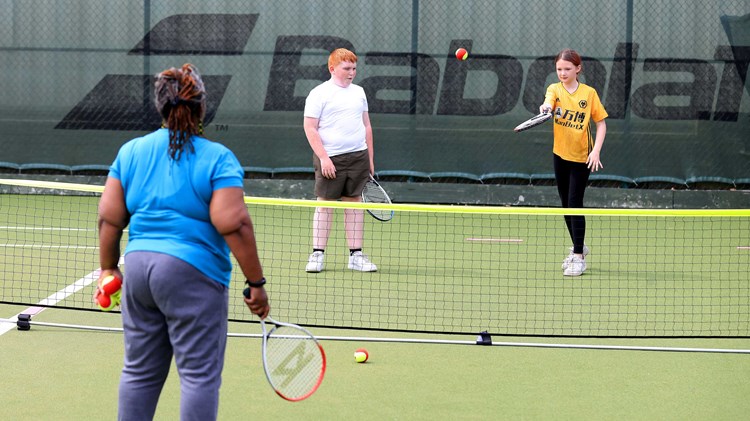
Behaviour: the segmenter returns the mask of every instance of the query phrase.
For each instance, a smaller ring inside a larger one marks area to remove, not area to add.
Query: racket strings
[[[317,342],[304,332],[291,327],[281,326],[272,331],[266,340],[266,349],[265,362],[268,376],[275,390],[286,398],[294,400],[305,396],[313,392],[319,384],[323,373],[324,363],[322,352]]]
[[[548,113],[542,113],[531,118],[517,126],[513,131],[522,131],[536,126],[543,123],[552,118],[552,114]]]
[[[368,203],[391,203],[390,199],[381,187],[372,182],[368,182],[365,186],[362,195],[363,202]],[[388,209],[368,209],[368,212],[378,219],[383,220],[388,220],[393,216],[393,211]]]
[[[367,183],[364,190],[363,194],[363,198],[365,202],[372,203],[390,203],[389,199],[385,194],[382,189],[371,183]]]

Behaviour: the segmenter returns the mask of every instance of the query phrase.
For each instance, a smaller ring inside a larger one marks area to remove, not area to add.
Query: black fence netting
[[[549,180],[552,169],[552,125],[546,125],[518,134],[511,129],[537,112],[548,84],[556,82],[554,56],[563,48],[573,48],[583,56],[582,81],[596,88],[609,114],[603,157],[604,169],[596,178],[636,187],[656,183],[683,185],[706,183],[733,186],[750,186],[750,89],[746,80],[750,58],[750,5],[746,0],[646,1],[473,1],[405,0],[363,1],[231,0],[112,2],[93,0],[26,1],[7,0],[0,15],[0,108],[2,118],[0,170],[13,172],[43,168],[52,171],[105,169],[123,143],[158,127],[160,122],[151,102],[153,74],[189,61],[202,71],[210,100],[205,122],[207,137],[229,145],[249,172],[284,174],[311,169],[311,152],[302,129],[304,100],[310,89],[329,77],[326,67],[327,53],[338,46],[354,50],[359,56],[357,82],[366,89],[375,136],[376,168],[381,173],[428,179],[458,179],[482,182]],[[459,62],[453,54],[461,46],[469,51],[469,59]]]

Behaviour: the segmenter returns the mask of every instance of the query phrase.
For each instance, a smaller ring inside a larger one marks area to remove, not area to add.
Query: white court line
[[[466,238],[465,241],[487,242],[497,242],[518,243],[523,242],[523,239],[501,238]]]
[[[95,231],[95,228],[85,228],[81,229],[77,228],[67,228],[61,227],[57,228],[53,227],[38,227],[16,226],[0,226],[0,229],[9,230],[18,230],[41,231]]]
[[[93,228],[75,228],[53,227],[14,226],[0,226],[0,230],[32,231],[43,231],[64,232],[97,231]],[[14,248],[37,249],[76,249],[87,250],[98,249],[98,247],[84,246],[73,246],[51,245],[21,244],[7,243],[5,244],[0,244],[0,248]]]
[[[74,282],[61,290],[56,292],[40,302],[35,306],[30,307],[9,319],[17,323],[19,314],[29,314],[36,315],[48,308],[40,306],[50,306],[55,304],[73,294],[90,285],[99,278],[101,269],[99,268]],[[0,323],[0,336],[16,327],[16,325],[9,323]],[[118,262],[118,266],[124,265],[124,256],[120,256]]]
[[[19,314],[39,314],[48,306],[54,305],[91,284],[98,279],[100,273],[100,269],[98,269],[73,282],[75,283],[69,285],[37,303],[38,307],[30,307],[9,319],[17,322]],[[0,324],[0,336],[17,327],[15,324],[8,323]]]
[[[98,246],[83,246],[49,245],[36,245],[32,244],[30,245],[8,244],[0,244],[0,248],[15,248],[38,249],[74,249],[89,250],[98,249]]]
[[[737,246],[737,249],[740,250],[750,250],[750,246]]]

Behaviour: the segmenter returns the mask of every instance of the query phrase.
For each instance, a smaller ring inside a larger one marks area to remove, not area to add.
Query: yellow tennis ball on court
[[[369,354],[366,349],[362,348],[360,348],[356,350],[354,354],[355,360],[358,363],[363,363],[367,362],[369,358]]]

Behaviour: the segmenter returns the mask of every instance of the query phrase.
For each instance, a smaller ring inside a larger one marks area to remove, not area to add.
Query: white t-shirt
[[[352,84],[345,88],[336,85],[333,81],[329,80],[313,88],[306,99],[304,112],[304,116],[318,119],[319,123],[318,131],[325,149],[329,157],[352,152],[361,151],[367,149],[366,140],[366,132],[363,120],[363,113],[368,111],[368,105],[364,89],[358,85]]]

